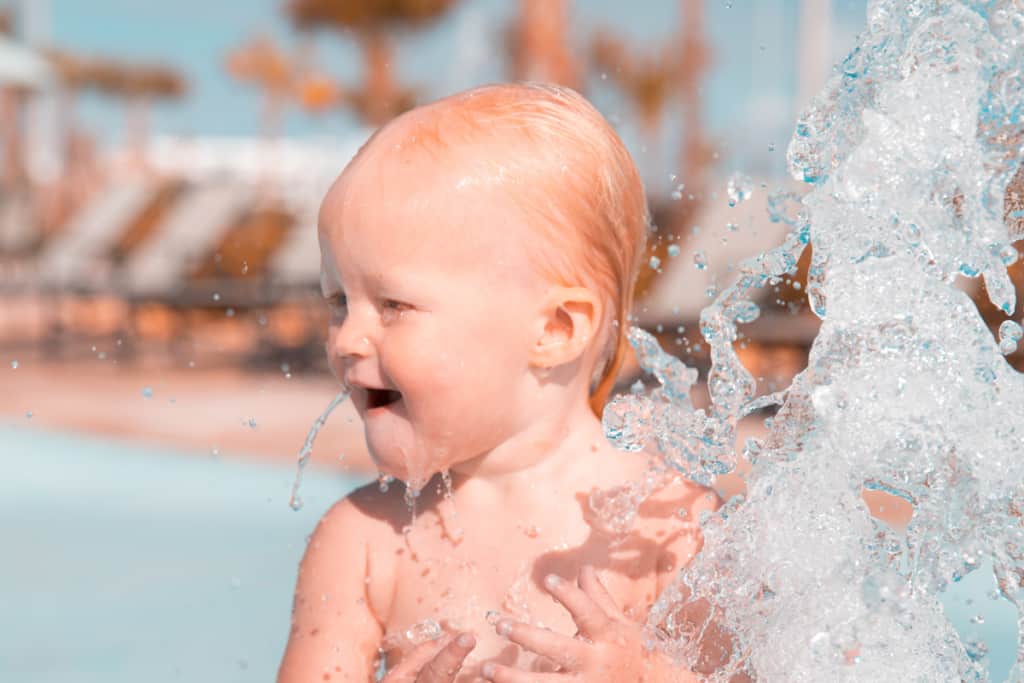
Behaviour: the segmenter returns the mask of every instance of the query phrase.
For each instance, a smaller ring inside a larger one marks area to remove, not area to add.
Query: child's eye
[[[381,318],[384,323],[390,323],[403,316],[403,314],[412,309],[413,307],[402,302],[386,299],[381,302],[382,309]]]
[[[402,302],[397,301],[388,299],[383,301],[383,307],[390,310],[401,311],[407,310],[412,307]]]

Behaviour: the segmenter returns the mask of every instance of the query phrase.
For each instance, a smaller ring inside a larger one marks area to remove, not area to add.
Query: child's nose
[[[357,317],[350,313],[342,323],[331,326],[328,341],[328,354],[331,359],[342,359],[350,357],[362,357],[370,354],[373,346],[366,325],[360,323]]]

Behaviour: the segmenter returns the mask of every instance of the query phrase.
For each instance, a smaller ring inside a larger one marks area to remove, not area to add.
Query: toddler
[[[599,634],[587,632],[587,594],[619,623],[641,622],[664,585],[700,549],[699,512],[717,506],[715,494],[686,480],[675,480],[642,503],[631,531],[616,534],[594,520],[589,495],[646,477],[650,464],[648,454],[618,452],[605,441],[599,417],[627,350],[627,317],[648,226],[645,196],[637,170],[619,138],[597,111],[573,90],[549,85],[509,84],[482,87],[412,110],[381,128],[350,162],[325,197],[320,214],[322,289],[331,309],[328,360],[362,418],[369,450],[381,472],[406,484],[365,486],[335,505],[318,523],[300,567],[291,630],[279,681],[372,681],[384,657],[388,680],[414,680],[424,653],[459,650],[459,681],[520,680],[516,671],[583,671]],[[589,637],[562,640],[544,629]]]

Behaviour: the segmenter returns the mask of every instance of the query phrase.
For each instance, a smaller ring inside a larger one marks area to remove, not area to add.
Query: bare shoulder
[[[390,497],[369,486],[356,490],[334,505],[322,516],[309,539],[299,570],[294,599],[291,631],[278,679],[282,682],[318,680],[323,672],[345,681],[368,681],[371,677],[378,648],[383,636],[383,624],[394,586],[395,568],[393,547],[401,541],[393,530],[388,510]]]

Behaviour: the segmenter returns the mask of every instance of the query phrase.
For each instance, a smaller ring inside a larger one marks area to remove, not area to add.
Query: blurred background
[[[865,0],[382,0],[177,0],[0,0],[0,543],[0,679],[14,681],[269,680],[287,639],[290,595],[305,538],[324,509],[358,483],[374,479],[355,412],[343,405],[324,427],[303,486],[304,508],[294,513],[287,504],[296,455],[309,427],[339,389],[325,363],[326,312],[318,291],[317,209],[327,186],[376,127],[414,105],[488,81],[524,79],[558,82],[583,91],[618,129],[644,175],[656,228],[637,294],[636,322],[658,336],[662,346],[705,374],[710,361],[697,329],[698,316],[740,261],[782,241],[802,189],[786,173],[785,152],[796,117],[851,47],[864,20]],[[819,322],[806,305],[807,253],[796,274],[762,291],[759,318],[744,328],[737,350],[765,393],[784,387],[803,366]],[[982,638],[1007,627],[999,618],[975,621],[967,601],[962,621]],[[970,281],[964,283],[993,327],[1004,319]],[[618,384],[625,391],[640,375],[629,362]],[[1021,264],[1011,268],[1019,298],[1024,298]],[[734,479],[720,482],[724,496],[743,486]],[[762,428],[763,415],[744,426],[747,434]],[[1024,352],[1008,358],[1024,369]]]

